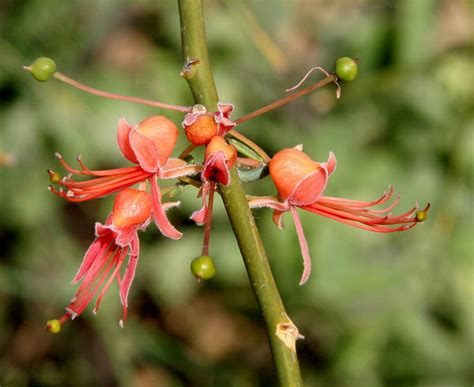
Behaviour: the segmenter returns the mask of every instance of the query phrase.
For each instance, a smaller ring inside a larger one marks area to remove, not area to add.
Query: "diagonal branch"
[[[249,276],[250,282],[264,317],[280,384],[285,387],[294,386],[302,386],[302,381],[294,343],[300,336],[298,331],[287,315],[272,274],[254,219],[247,202],[246,196],[234,165],[231,171],[231,184],[226,187],[221,187],[220,192]],[[209,62],[205,35],[202,0],[178,0],[181,25],[182,46],[185,63],[181,75],[187,80],[196,102],[204,105],[211,111],[215,111],[217,106],[218,98]]]

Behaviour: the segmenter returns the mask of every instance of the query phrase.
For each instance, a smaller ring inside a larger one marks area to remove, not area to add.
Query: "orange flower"
[[[251,200],[249,204],[252,208],[269,207],[275,209],[273,218],[278,227],[282,228],[281,215],[289,210],[294,220],[304,262],[304,269],[300,284],[304,284],[308,280],[311,270],[311,260],[307,243],[296,208],[300,208],[338,221],[357,228],[382,233],[387,233],[408,230],[426,218],[426,214],[429,208],[429,203],[424,209],[417,212],[418,205],[401,215],[393,216],[391,211],[399,201],[399,197],[390,205],[383,209],[373,209],[374,206],[385,204],[393,194],[392,187],[378,199],[369,202],[323,196],[329,177],[334,171],[336,167],[336,156],[331,152],[327,161],[322,163],[314,161],[302,151],[302,146],[281,150],[273,157],[269,164],[270,174],[279,194],[278,198],[272,197],[265,197]]]

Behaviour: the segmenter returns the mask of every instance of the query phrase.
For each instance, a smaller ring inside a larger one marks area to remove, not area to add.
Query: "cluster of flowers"
[[[217,112],[208,112],[201,104],[190,108],[179,107],[180,111],[186,112],[182,125],[191,146],[177,158],[171,158],[179,133],[177,126],[165,116],[154,116],[147,118],[137,125],[131,125],[123,118],[118,121],[117,142],[122,155],[136,166],[107,170],[90,170],[78,156],[79,169],[73,168],[57,153],[57,158],[68,173],[64,178],[52,170],[48,170],[52,184],[49,188],[55,194],[71,202],[81,202],[116,193],[113,209],[104,224],[95,223],[95,239],[87,251],[72,283],[82,282],[62,317],[48,321],[47,328],[53,332],[59,332],[63,323],[80,315],[96,295],[95,314],[98,309],[103,296],[115,279],[118,284],[123,313],[120,325],[126,320],[128,304],[127,299],[137,266],[139,254],[138,230],[145,230],[152,220],[163,235],[172,239],[180,239],[182,235],[171,223],[165,214],[168,209],[178,206],[180,202],[162,202],[163,193],[158,184],[159,179],[190,179],[195,185],[199,185],[203,205],[190,216],[196,224],[205,226],[203,256],[208,255],[214,193],[219,185],[229,185],[231,181],[230,169],[235,165],[255,166],[255,160],[239,157],[237,149],[225,139],[229,132],[236,136],[235,125],[245,119],[233,121],[230,117],[233,109],[232,104],[218,103]],[[274,210],[273,219],[277,226],[282,228],[282,215],[289,210],[294,221],[303,258],[304,269],[300,282],[301,286],[308,280],[311,270],[311,258],[297,210],[299,208],[365,230],[384,233],[408,230],[426,219],[429,204],[420,211],[417,206],[400,215],[392,215],[391,211],[399,201],[398,195],[391,204],[385,205],[393,195],[393,189],[389,188],[381,197],[373,201],[362,201],[323,196],[329,178],[336,168],[336,156],[330,152],[327,162],[316,162],[303,152],[302,145],[291,148],[283,149],[270,158],[265,154],[269,173],[278,192],[275,196],[249,197],[249,207],[254,208],[267,207]],[[48,74],[87,91],[117,99],[127,99],[83,86],[52,70],[49,61],[46,67]],[[185,156],[197,146],[206,146],[203,164],[188,163]],[[256,155],[264,151],[247,139],[246,144],[255,150]],[[78,181],[76,176],[87,177]],[[27,69],[35,75],[33,67]],[[373,208],[382,205],[386,208]],[[144,102],[136,99],[132,102]]]

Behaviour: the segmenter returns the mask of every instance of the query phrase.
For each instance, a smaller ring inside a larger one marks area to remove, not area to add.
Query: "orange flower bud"
[[[289,148],[278,152],[272,159],[269,164],[269,170],[272,178],[282,200],[287,200],[293,204],[300,205],[310,204],[316,200],[322,193],[326,185],[328,177],[328,172],[326,165],[314,161],[307,155],[300,150],[293,148]]]
[[[137,132],[138,132],[150,140],[158,153],[158,158],[163,166],[171,155],[176,144],[179,132],[175,124],[167,118],[163,116],[152,116],[142,121],[137,128]]]
[[[196,117],[194,121],[189,125],[184,124],[186,136],[191,143],[197,145],[203,145],[208,144],[211,139],[216,136],[218,128],[214,118],[214,114],[201,114]]]
[[[141,224],[147,221],[151,214],[153,205],[150,195],[145,191],[134,189],[126,189],[120,192],[119,192],[115,199],[112,215],[112,219],[113,225],[119,228],[124,227]]]
[[[219,136],[214,136],[210,141],[206,148],[205,155],[206,161],[211,155],[221,151],[224,153],[226,161],[226,165],[229,167],[233,166],[237,158],[237,149],[232,145],[227,143],[223,137]]]

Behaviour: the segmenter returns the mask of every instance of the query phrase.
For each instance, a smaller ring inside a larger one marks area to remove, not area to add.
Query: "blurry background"
[[[296,83],[312,65],[320,65],[331,71],[337,56],[360,57],[360,76],[355,82],[343,85],[342,99],[336,101],[334,85],[238,127],[270,153],[301,143],[315,160],[325,161],[330,150],[338,156],[338,168],[327,189],[327,195],[367,200],[378,197],[390,183],[403,195],[398,211],[406,210],[416,202],[433,204],[428,221],[410,232],[387,235],[372,234],[306,213],[301,215],[315,266],[308,284],[298,287],[302,264],[294,227],[290,221],[282,232],[273,225],[269,209],[255,212],[281,294],[291,317],[307,339],[297,343],[306,386],[395,386],[446,387],[469,386],[473,383],[474,296],[472,186],[474,108],[472,29],[473,2],[466,0],[245,0],[208,0],[205,8],[211,60],[221,100],[235,103],[237,117],[282,96],[286,88]],[[214,279],[199,285],[190,274],[189,263],[201,250],[202,230],[187,218],[199,205],[194,188],[186,188],[180,197],[183,206],[169,214],[184,236],[178,243],[165,239],[153,227],[141,234],[142,252],[130,299],[129,319],[124,329],[119,329],[120,305],[116,287],[107,293],[98,317],[90,309],[55,336],[43,331],[44,321],[60,316],[76,289],[69,284],[93,236],[94,221],[104,221],[111,207],[112,197],[78,205],[69,204],[48,193],[47,167],[61,171],[53,152],[60,151],[71,163],[79,152],[90,167],[107,168],[127,165],[115,145],[116,123],[123,116],[134,123],[161,110],[86,95],[54,80],[42,85],[20,69],[40,55],[54,57],[60,70],[89,85],[109,91],[180,104],[192,104],[186,83],[178,76],[182,65],[177,6],[174,1],[76,0],[4,0],[0,2],[0,384],[4,386],[274,386],[276,381],[264,327],[236,243],[219,199],[210,248],[219,272]],[[248,192],[274,194],[274,189],[268,180],[248,185]],[[179,125],[180,114],[165,113]],[[187,145],[182,137],[177,152]]]

